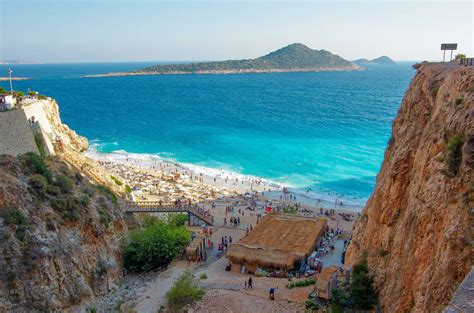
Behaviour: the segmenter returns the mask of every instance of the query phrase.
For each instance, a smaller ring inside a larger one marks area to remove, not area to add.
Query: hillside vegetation
[[[299,43],[295,43],[287,46],[261,57],[253,59],[235,60],[212,62],[204,62],[184,64],[156,65],[139,70],[138,72],[146,72],[167,74],[176,73],[231,72],[245,71],[243,72],[273,71],[321,70],[328,69],[359,69],[355,64],[325,50],[313,50],[304,45]]]

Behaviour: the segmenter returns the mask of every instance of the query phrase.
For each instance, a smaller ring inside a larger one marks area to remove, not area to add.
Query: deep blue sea
[[[86,136],[102,152],[121,150],[133,153],[154,154],[181,162],[222,169],[265,178],[319,196],[343,199],[348,203],[363,205],[372,192],[388,140],[391,135],[391,124],[414,72],[409,62],[391,66],[372,66],[366,71],[342,72],[252,74],[220,75],[181,75],[81,78],[80,75],[133,70],[156,63],[138,63],[66,64],[13,65],[14,76],[33,77],[32,80],[14,82],[14,88],[25,91],[29,88],[56,99],[59,103],[63,121],[80,134]],[[5,76],[8,66],[0,64],[0,76]],[[7,82],[0,82],[0,86],[7,87]]]

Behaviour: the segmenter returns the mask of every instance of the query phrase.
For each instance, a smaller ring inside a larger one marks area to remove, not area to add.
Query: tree
[[[369,273],[368,264],[366,258],[362,258],[359,262],[354,265],[352,275],[350,290],[351,299],[353,304],[356,309],[360,309],[367,310],[371,309],[373,305],[377,304],[377,294],[373,286],[373,277]]]
[[[190,240],[190,232],[183,226],[178,226],[150,217],[145,220],[143,228],[132,231],[126,243],[123,248],[124,261],[124,265],[128,270],[137,272],[142,271],[146,271],[161,267],[171,262],[177,256],[181,253]]]
[[[459,55],[458,53],[455,57],[455,59],[461,59],[466,58],[466,55],[461,53]]]

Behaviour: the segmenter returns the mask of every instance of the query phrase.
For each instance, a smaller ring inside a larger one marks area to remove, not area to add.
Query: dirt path
[[[160,307],[165,306],[166,301],[165,296],[166,294],[172,286],[174,282],[188,267],[184,264],[181,264],[185,262],[178,262],[174,266],[170,266],[167,270],[159,274],[152,282],[148,283],[146,288],[144,292],[134,300],[135,305],[133,307],[136,312],[147,313],[156,313]]]

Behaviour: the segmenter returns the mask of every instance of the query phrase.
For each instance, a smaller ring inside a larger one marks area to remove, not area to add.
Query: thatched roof
[[[326,219],[321,219],[284,215],[269,214],[247,235],[237,243],[230,247],[227,257],[231,262],[257,264],[262,267],[291,268],[296,261],[311,253],[314,249],[320,236],[324,231],[326,224]]]

